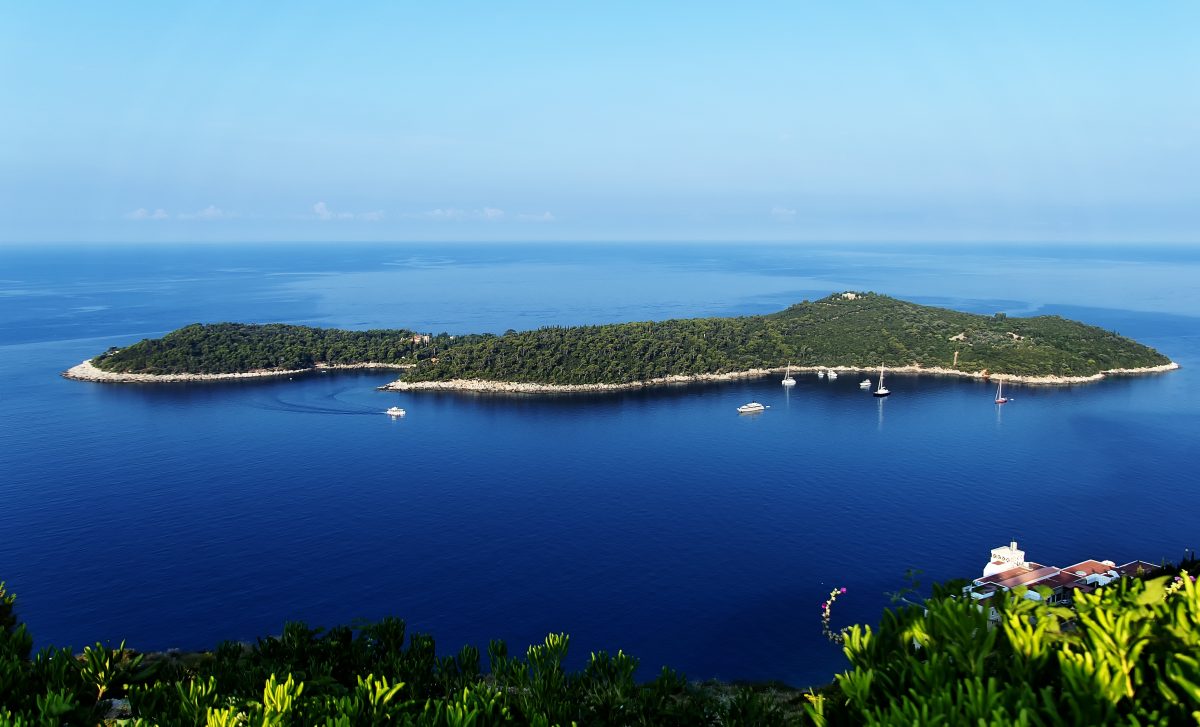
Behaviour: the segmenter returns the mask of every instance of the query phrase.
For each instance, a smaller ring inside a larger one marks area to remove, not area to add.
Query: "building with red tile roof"
[[[1026,561],[1024,552],[1017,547],[1016,540],[1007,545],[994,548],[981,576],[963,589],[964,596],[968,596],[982,608],[987,606],[992,620],[998,620],[999,615],[991,599],[998,593],[1021,587],[1029,588],[1024,597],[1041,601],[1043,597],[1036,589],[1043,586],[1049,589],[1048,602],[1069,604],[1076,589],[1089,593],[1120,578],[1145,576],[1159,567],[1146,561],[1135,561],[1119,566],[1109,560],[1099,561],[1090,559],[1062,568]]]

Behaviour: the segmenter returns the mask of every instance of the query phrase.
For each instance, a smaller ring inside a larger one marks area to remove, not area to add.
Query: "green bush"
[[[405,633],[404,622],[391,618],[360,629],[314,629],[295,623],[253,645],[223,643],[213,652],[181,658],[137,655],[123,648],[89,647],[82,656],[46,649],[31,658],[31,639],[13,612],[14,598],[0,586],[0,725],[97,724],[109,708],[111,695],[126,693],[134,716],[122,723],[170,727],[255,725],[351,727],[382,724],[487,727],[491,725],[915,725],[1008,725],[1195,724],[1200,722],[1200,590],[1185,570],[1181,575],[1118,581],[1092,594],[1076,593],[1074,610],[1025,598],[1022,589],[1000,596],[998,624],[956,588],[938,588],[925,604],[887,610],[876,627],[856,625],[828,636],[842,640],[851,668],[817,691],[691,683],[667,668],[651,681],[637,682],[638,661],[624,653],[593,652],[581,672],[564,668],[570,638],[554,633],[517,659],[500,640],[488,645],[489,674],[481,672],[479,651],[469,647],[438,659],[430,636]]]
[[[287,623],[279,636],[259,639],[254,645],[223,643],[213,652],[181,659],[160,655],[145,657],[123,648],[88,647],[80,656],[48,650],[30,660],[31,639],[13,613],[13,598],[0,591],[0,725],[97,724],[109,709],[111,697],[126,694],[134,716],[124,723],[169,727],[258,725],[352,727],[390,724],[447,727],[487,727],[491,725],[671,725],[728,724],[782,725],[791,723],[769,696],[742,689],[724,702],[669,670],[645,684],[635,681],[637,661],[624,654],[593,654],[584,671],[574,673],[564,667],[569,639],[565,634],[550,634],[542,644],[529,647],[524,659],[509,658],[504,642],[492,641],[488,650],[491,672],[482,674],[479,650],[469,646],[439,660],[432,637],[418,633],[407,637],[404,621],[390,618],[361,628],[312,629],[300,623]]]
[[[811,698],[810,717],[819,725],[856,724],[883,725],[1007,725],[1196,724],[1200,719],[1200,591],[1185,571],[1179,576],[1163,576],[1149,580],[1123,579],[1092,594],[1076,592],[1074,610],[1024,598],[1023,588],[1003,596],[998,625],[990,625],[987,614],[970,600],[943,592],[920,607],[908,606],[886,612],[877,628],[856,625],[845,630],[845,650],[853,669],[837,676],[838,692]]]

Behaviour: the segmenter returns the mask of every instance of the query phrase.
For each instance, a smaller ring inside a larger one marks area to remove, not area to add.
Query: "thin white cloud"
[[[493,222],[503,220],[506,216],[506,212],[502,209],[490,207],[485,207],[481,209],[467,210],[451,207],[449,208],[439,208],[422,213],[418,217],[435,220],[480,220]]]
[[[160,208],[151,211],[144,208],[139,208],[124,215],[125,219],[141,221],[142,220],[163,220],[169,218],[169,214],[164,210]]]
[[[382,220],[385,216],[383,210],[378,210],[358,213],[332,210],[325,202],[321,201],[313,205],[312,209],[319,220],[353,220],[376,221]]]
[[[193,213],[180,213],[177,217],[181,220],[211,220],[224,219],[231,216],[219,208],[214,205],[209,205],[203,209]]]
[[[446,220],[463,219],[468,213],[463,210],[452,208],[439,208],[423,213],[421,216],[437,220]]]
[[[774,206],[771,211],[771,216],[777,220],[790,222],[796,218],[797,212],[796,210],[780,206]]]
[[[551,222],[556,220],[555,216],[548,211],[538,214],[521,214],[517,215],[517,219],[525,221],[540,222]]]

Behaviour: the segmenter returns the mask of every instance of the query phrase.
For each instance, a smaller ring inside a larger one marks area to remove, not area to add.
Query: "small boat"
[[[386,414],[392,417],[402,417],[406,415],[406,411],[402,408],[394,406],[386,410]]]
[[[870,389],[872,384],[871,379],[865,379],[859,383],[859,389]]]
[[[764,411],[767,407],[760,403],[756,402],[750,402],[736,408],[739,414],[758,413]]]
[[[838,375],[836,371],[830,370],[827,373],[827,377],[829,380],[833,380],[838,378]]]
[[[790,374],[790,361],[785,372],[785,377],[782,379],[781,384],[788,387],[796,385],[796,381]]]
[[[821,369],[817,371],[817,374],[819,378],[825,378],[826,373],[825,370]]]
[[[995,403],[999,405],[1004,404],[1008,402],[1008,398],[1004,397],[1002,391],[1003,381],[999,380],[996,392],[995,399]]]
[[[885,397],[889,395],[890,391],[884,387],[883,381],[884,373],[884,366],[881,365],[879,381],[878,386],[873,393],[874,396],[879,397]]]

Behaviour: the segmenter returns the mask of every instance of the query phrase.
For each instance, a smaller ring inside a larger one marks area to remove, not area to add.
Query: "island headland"
[[[873,293],[847,292],[797,304],[768,315],[543,328],[529,331],[459,336],[422,334],[407,329],[354,331],[274,324],[192,324],[166,335],[103,353],[64,372],[66,378],[117,383],[185,382],[293,375],[323,368],[404,368],[403,377],[381,388],[400,391],[445,390],[509,393],[585,393],[766,376],[790,363],[793,370],[877,371],[882,364],[891,372],[961,376],[1048,385],[1087,383],[1113,375],[1133,375],[1169,371],[1179,366],[1156,350],[1113,332],[1056,316],[1017,317],[980,315],[921,305]]]

